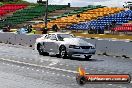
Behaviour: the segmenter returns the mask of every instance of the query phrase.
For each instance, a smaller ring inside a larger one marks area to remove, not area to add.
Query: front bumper
[[[68,54],[69,55],[72,57],[74,57],[85,58],[86,56],[90,56],[95,55],[96,50],[94,49],[69,49]]]
[[[87,56],[91,56],[95,54],[73,54],[72,57],[85,58]]]

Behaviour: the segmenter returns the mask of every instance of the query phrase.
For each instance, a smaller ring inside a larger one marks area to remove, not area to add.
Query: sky
[[[90,5],[102,5],[112,7],[122,7],[124,3],[124,2],[128,1],[132,1],[132,0],[49,0],[49,4],[63,4],[67,5],[67,3],[71,3],[71,6],[76,7],[80,7]],[[33,2],[37,2],[37,0],[24,0],[26,1]]]

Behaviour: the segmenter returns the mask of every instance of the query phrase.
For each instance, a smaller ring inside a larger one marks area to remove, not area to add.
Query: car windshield
[[[64,38],[74,38],[74,36],[69,34],[57,34],[58,39],[61,41],[63,41]]]

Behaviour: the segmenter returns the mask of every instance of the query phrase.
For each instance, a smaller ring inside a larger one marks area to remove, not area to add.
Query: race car
[[[88,59],[92,57],[91,56],[95,54],[96,50],[94,45],[89,43],[88,42],[83,40],[83,39],[75,37],[73,34],[65,33],[51,33],[47,34],[44,34],[41,38],[37,38],[36,41],[35,45],[36,49],[39,53],[41,55],[53,54],[58,56],[62,58],[66,58],[70,57],[68,58],[75,57],[84,58]]]

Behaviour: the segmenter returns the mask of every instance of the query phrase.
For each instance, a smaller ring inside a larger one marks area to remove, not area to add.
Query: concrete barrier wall
[[[16,33],[16,42],[17,46],[19,43],[19,45],[28,46],[34,46],[36,39],[40,37],[40,35],[23,35],[25,34],[17,35]]]
[[[99,54],[104,54],[118,56],[122,56],[131,57],[132,59],[132,42],[130,41],[125,41],[113,40],[109,40],[97,39],[99,40],[95,39],[84,39],[84,40],[93,44],[96,46],[97,52]]]
[[[40,35],[29,35],[21,34],[7,33],[0,33],[0,42],[5,43],[13,44],[17,45],[30,46],[34,46],[36,39],[40,37]]]
[[[97,54],[104,54],[111,55],[120,56],[124,56],[131,57],[132,59],[132,42],[120,41],[109,40],[97,39],[89,39],[81,38],[88,42],[94,44],[96,46]],[[28,35],[22,34],[6,33],[0,33],[0,42],[5,43],[13,44],[18,45],[29,46],[35,48],[32,46],[34,46],[36,39],[40,37],[40,35]]]

